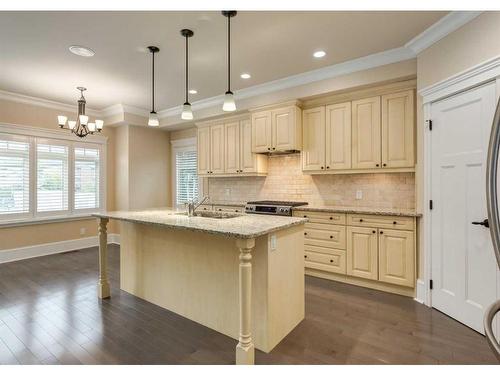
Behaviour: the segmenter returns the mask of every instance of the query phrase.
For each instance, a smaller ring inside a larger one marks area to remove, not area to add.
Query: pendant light
[[[230,50],[231,45],[230,34],[230,19],[236,15],[238,11],[222,11],[223,16],[227,17],[228,23],[227,22],[228,28],[228,43],[227,47],[228,53],[227,51],[228,71],[228,88],[225,94],[223,107],[223,111],[230,112],[236,110],[236,107],[233,94],[230,88],[230,57],[231,59]]]
[[[194,31],[187,29],[182,29],[180,33],[185,39],[185,101],[183,105],[183,110],[181,115],[181,119],[186,120],[193,120],[193,115],[191,105],[189,102],[188,93],[188,39],[194,35]]]
[[[155,53],[159,53],[159,48],[155,46],[148,46],[148,48],[152,55],[152,109],[149,115],[148,125],[151,126],[155,126],[153,127],[159,126],[159,121],[158,116],[155,110],[155,77],[154,72],[155,72],[154,68],[155,64]]]

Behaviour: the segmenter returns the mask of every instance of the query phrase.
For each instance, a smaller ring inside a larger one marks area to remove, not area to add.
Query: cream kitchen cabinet
[[[379,276],[379,280],[385,282],[405,286],[414,287],[415,272],[414,261],[415,257],[414,240],[414,233],[409,231],[394,230],[386,229],[380,229],[378,238],[379,244],[379,255],[378,260]]]
[[[258,155],[251,152],[251,122],[248,116],[244,117],[238,116],[228,118],[214,122],[205,122],[198,124],[198,174],[213,177],[221,177],[243,175],[265,175],[267,172],[267,157],[264,155]]]
[[[380,114],[381,110],[381,98],[378,96],[376,97],[358,100],[352,102],[352,169],[368,169],[379,168],[381,165],[381,118]]]
[[[257,153],[266,153],[302,150],[302,121],[301,110],[297,105],[288,104],[281,106],[275,106],[256,109],[252,111],[251,119],[252,127],[252,152]]]
[[[381,122],[382,126],[381,131],[382,141],[382,168],[391,168],[414,167],[414,124],[415,120],[414,107],[414,97],[413,90],[405,91],[381,96],[382,119]]]
[[[347,227],[347,274],[353,276],[369,279],[376,280],[378,279],[378,247],[377,228],[352,227]]]
[[[351,102],[337,104],[308,109],[303,111],[303,142],[302,159],[304,171],[317,171],[342,170],[351,168]]]

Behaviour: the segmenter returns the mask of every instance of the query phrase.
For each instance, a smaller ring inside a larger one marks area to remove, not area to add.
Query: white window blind
[[[28,213],[30,208],[29,204],[30,198],[30,190],[29,186],[30,182],[30,159],[29,155],[30,149],[30,145],[28,141],[24,142],[11,140],[0,136],[0,215],[7,215]]]
[[[197,155],[195,150],[178,150],[175,155],[176,161],[176,204],[179,205],[198,197],[198,187],[197,164]]]
[[[41,144],[37,144],[37,212],[46,212],[68,211],[68,147],[63,145]]]
[[[99,159],[99,150],[94,148],[75,148],[74,153],[75,166],[74,177],[74,206],[75,210],[86,209],[93,209],[99,207],[99,182],[100,178]]]

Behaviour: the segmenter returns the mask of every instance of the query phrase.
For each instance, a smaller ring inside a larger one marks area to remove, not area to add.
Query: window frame
[[[196,151],[196,163],[198,164],[197,142],[195,137],[192,138],[188,138],[176,140],[171,140],[171,177],[172,184],[171,191],[172,191],[171,204],[173,208],[183,208],[183,205],[177,205],[177,175],[176,160],[176,156],[179,151]],[[203,194],[203,179],[198,175],[198,200]]]
[[[73,134],[66,130],[47,129],[21,125],[0,123],[0,138],[29,142],[29,213],[0,215],[0,227],[22,225],[33,223],[73,220],[92,217],[90,214],[105,211],[106,203],[107,180],[106,176],[107,156],[107,137],[99,134],[89,135],[89,139],[79,139]],[[68,210],[59,211],[37,212],[37,144],[46,144],[63,145],[68,147]],[[74,209],[74,190],[75,148],[94,148],[99,150],[99,208],[93,209]]]

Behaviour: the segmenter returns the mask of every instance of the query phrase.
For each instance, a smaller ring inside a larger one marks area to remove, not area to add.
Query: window
[[[90,209],[99,208],[99,182],[100,178],[99,163],[99,150],[90,148],[75,148],[75,152],[74,193],[74,206],[75,210]]]
[[[0,223],[20,222],[72,217],[98,211],[104,207],[104,174],[105,138],[100,136],[92,136],[93,140],[88,142],[75,140],[72,134],[43,129],[37,130],[20,126],[0,124]]]
[[[30,151],[30,143],[22,138],[9,137],[5,136],[0,139],[0,215],[4,216],[18,214],[18,215],[29,213],[30,187],[30,182],[29,169],[30,159],[29,155]]]
[[[195,140],[189,139],[188,140],[172,141],[173,167],[173,200],[174,206],[181,206],[185,203],[199,197],[200,186],[197,171],[197,155],[195,143]]]

